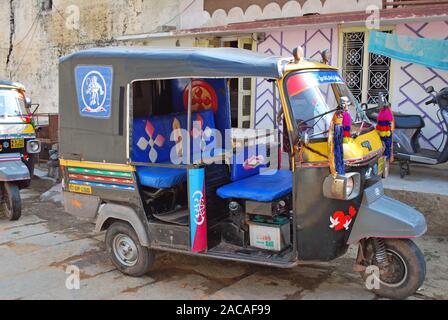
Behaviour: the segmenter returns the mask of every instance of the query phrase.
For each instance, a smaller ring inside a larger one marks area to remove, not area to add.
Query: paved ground
[[[94,234],[92,226],[81,222],[65,214],[61,207],[51,202],[39,202],[39,194],[51,188],[51,181],[35,179],[31,189],[23,192],[24,204],[24,214],[22,220],[12,223],[0,219],[0,299],[217,299],[377,299],[373,294],[365,290],[359,276],[351,271],[353,262],[354,250],[333,263],[298,267],[291,270],[282,270],[245,264],[197,258],[174,254],[160,253],[157,258],[155,270],[148,276],[139,279],[127,277],[115,270],[104,251],[103,234]],[[441,237],[428,237],[418,241],[425,254],[427,261],[427,279],[424,286],[412,299],[448,299],[448,239]],[[67,275],[65,271],[68,265],[75,265],[81,269],[81,290],[67,290],[65,286]]]

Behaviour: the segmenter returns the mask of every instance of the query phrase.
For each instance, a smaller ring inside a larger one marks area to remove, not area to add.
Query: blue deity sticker
[[[102,66],[78,66],[75,71],[76,82],[78,101],[81,116],[99,118],[109,118],[111,114],[112,81],[113,77],[113,71],[112,67]]]

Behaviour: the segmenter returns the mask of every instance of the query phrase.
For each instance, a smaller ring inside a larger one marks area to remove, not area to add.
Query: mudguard
[[[365,190],[362,204],[347,243],[352,244],[356,243],[361,239],[374,237],[377,238],[414,238],[422,236],[426,232],[427,228],[426,221],[422,213],[409,206],[389,197],[385,196],[382,183],[382,181]]]
[[[27,180],[31,179],[29,171],[25,164],[22,162],[20,154],[4,154],[0,156],[0,181],[20,181]]]
[[[142,246],[150,246],[149,237],[143,222],[140,219],[136,212],[132,208],[125,206],[113,204],[102,204],[98,212],[95,230],[97,232],[103,231],[105,222],[109,219],[121,220],[130,224],[135,231],[137,235]]]

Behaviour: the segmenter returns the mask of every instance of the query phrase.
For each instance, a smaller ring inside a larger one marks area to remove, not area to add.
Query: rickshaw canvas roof
[[[192,77],[193,78],[225,78],[248,77],[281,78],[282,74],[280,66],[290,61],[283,58],[236,48],[169,48],[141,47],[114,47],[110,48],[97,48],[80,51],[61,58],[62,65],[69,61],[79,64],[101,64],[101,60],[114,65],[125,65],[125,74],[120,75],[130,81],[138,79],[163,79]]]

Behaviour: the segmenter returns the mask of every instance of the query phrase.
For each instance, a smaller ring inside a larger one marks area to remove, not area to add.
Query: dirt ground
[[[61,206],[54,203],[40,200],[40,195],[51,187],[53,181],[35,178],[30,189],[22,191],[23,203],[23,218],[15,223],[0,219],[0,299],[174,299],[178,300],[201,299],[379,299],[375,295],[366,289],[359,275],[352,271],[355,253],[355,248],[351,248],[345,256],[331,263],[302,266],[287,270],[200,258],[168,253],[158,253],[155,270],[143,278],[133,278],[125,276],[116,270],[105,253],[104,234],[94,234],[92,225],[78,220],[66,214]],[[416,241],[425,253],[427,264],[427,277],[424,285],[412,299],[448,299],[448,239],[443,237],[425,237]],[[80,269],[80,290],[68,290],[66,286],[67,277],[66,270],[72,264]]]

